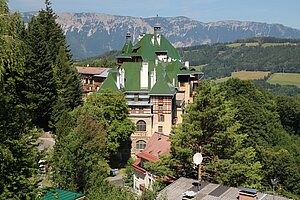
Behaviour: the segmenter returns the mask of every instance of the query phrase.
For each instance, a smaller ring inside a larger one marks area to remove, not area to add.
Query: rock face
[[[175,17],[142,18],[126,16],[118,16],[105,14],[89,13],[58,13],[57,21],[62,27],[65,33],[72,52],[75,59],[79,59],[99,55],[107,51],[121,49],[125,39],[126,32],[130,31],[133,37],[133,42],[136,42],[140,33],[152,33],[154,24],[160,23],[162,29],[162,33],[177,47],[223,42],[231,42],[237,39],[259,36],[268,36],[282,38],[300,38],[300,30],[284,26],[280,24],[272,24],[252,22],[232,21],[223,21],[207,23],[200,22],[183,16]],[[37,14],[33,12],[22,13],[24,21],[28,22],[32,15]]]

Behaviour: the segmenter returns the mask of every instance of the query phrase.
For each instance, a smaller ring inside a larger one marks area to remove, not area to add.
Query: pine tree
[[[6,1],[0,0],[0,42],[1,46],[0,51],[0,66],[1,70],[0,91],[0,158],[0,199],[26,199],[35,198],[36,191],[34,175],[37,169],[37,147],[33,144],[35,140],[34,136],[34,132],[29,132],[29,122],[25,107],[21,103],[22,94],[21,92],[24,78],[25,60],[25,55],[26,49],[24,44],[20,38],[20,34],[23,30],[21,20],[18,14],[10,14],[7,5]]]
[[[37,17],[33,17],[28,27],[26,37],[26,42],[30,49],[30,53],[28,55],[27,69],[26,96],[26,102],[29,106],[32,118],[33,124],[45,129],[53,128],[53,126],[57,121],[63,110],[71,110],[81,103],[81,91],[78,76],[75,71],[70,65],[72,64],[71,56],[67,47],[66,40],[62,30],[58,23],[56,21],[56,16],[53,11],[49,0],[46,0],[46,9],[40,11]],[[49,125],[50,119],[52,124]]]
[[[57,100],[53,108],[52,116],[51,121],[51,125],[55,125],[64,112],[68,112],[72,110],[76,107],[81,104],[82,94],[82,90],[79,75],[76,70],[71,64],[68,55],[63,46],[61,46],[55,62],[54,71],[57,93]]]

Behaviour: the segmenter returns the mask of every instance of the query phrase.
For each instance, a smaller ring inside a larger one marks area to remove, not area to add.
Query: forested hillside
[[[71,49],[72,54],[76,60],[98,55],[110,50],[116,50],[121,49],[128,30],[132,34],[134,43],[136,43],[140,34],[153,32],[153,27],[155,23],[160,23],[162,28],[162,33],[177,47],[205,44],[210,44],[224,42],[232,42],[240,38],[246,38],[259,36],[261,37],[300,38],[300,31],[280,24],[271,24],[256,22],[234,21],[235,20],[213,22],[205,23],[182,16],[174,17],[152,17],[146,18],[126,16],[121,16],[97,13],[82,13],[58,13],[58,17],[57,22],[61,25]],[[28,12],[22,13],[24,21],[29,21],[32,16],[37,12]]]
[[[183,123],[173,129],[173,134],[171,138],[171,155],[164,157],[156,163],[146,163],[145,167],[150,171],[161,176],[182,177],[181,176],[197,178],[197,169],[193,168],[192,155],[197,152],[202,152],[203,158],[203,173],[202,177],[204,181],[220,183],[224,185],[249,187],[267,191],[272,190],[273,182],[277,182],[273,189],[278,193],[296,199],[300,199],[300,137],[299,132],[300,110],[299,97],[276,97],[263,90],[258,89],[251,81],[242,81],[238,79],[231,79],[215,86],[212,82],[203,82],[192,104],[188,105],[186,112],[183,116]]]
[[[270,38],[253,38],[251,39],[240,40],[234,43],[204,45],[181,48],[179,50],[183,59],[184,60],[189,60],[191,65],[195,66],[202,65],[202,70],[205,74],[206,78],[218,78],[232,75],[231,72],[243,70],[256,71],[254,70],[277,72],[289,72],[300,73],[300,40],[294,40]]]

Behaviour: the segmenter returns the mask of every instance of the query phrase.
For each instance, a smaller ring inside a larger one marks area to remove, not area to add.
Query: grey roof
[[[191,199],[196,200],[230,200],[237,199],[239,192],[240,189],[233,187],[222,186],[222,185],[204,182],[201,182],[201,187],[200,191],[196,194],[194,198]],[[198,181],[182,177],[181,177],[173,183],[168,186],[161,191],[158,196],[158,199],[164,199],[164,198],[168,200],[182,200],[183,196],[183,193],[187,191],[195,191],[195,185],[192,184]],[[257,199],[262,200],[288,200],[288,198],[277,196],[262,193],[258,192],[257,195]],[[252,189],[247,189],[253,191],[255,191]]]
[[[106,68],[102,73],[98,75],[93,75],[96,77],[102,77],[107,78],[108,74],[111,69],[112,68]]]

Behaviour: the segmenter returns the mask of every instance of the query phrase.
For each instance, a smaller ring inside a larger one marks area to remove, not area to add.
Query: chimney
[[[124,68],[119,68],[119,76],[118,76],[120,80],[119,79],[120,88],[118,89],[123,88],[125,87],[125,72]]]
[[[131,33],[128,31],[126,35],[126,43],[129,43],[131,40]]]
[[[157,35],[161,34],[161,27],[159,23],[156,23],[154,26],[154,34]]]
[[[148,62],[142,62],[142,65],[140,73],[140,88],[143,89],[148,89]]]
[[[256,200],[257,198],[257,190],[255,189],[243,188],[239,188],[239,195],[238,199],[241,200]]]
[[[192,183],[194,189],[193,190],[197,192],[199,192],[201,189],[201,182],[200,181],[196,181]]]
[[[187,69],[189,69],[189,61],[185,61],[185,64],[184,64]]]
[[[151,73],[150,78],[150,82],[151,86],[150,84],[151,88],[156,84],[156,69],[154,68],[154,69]]]

